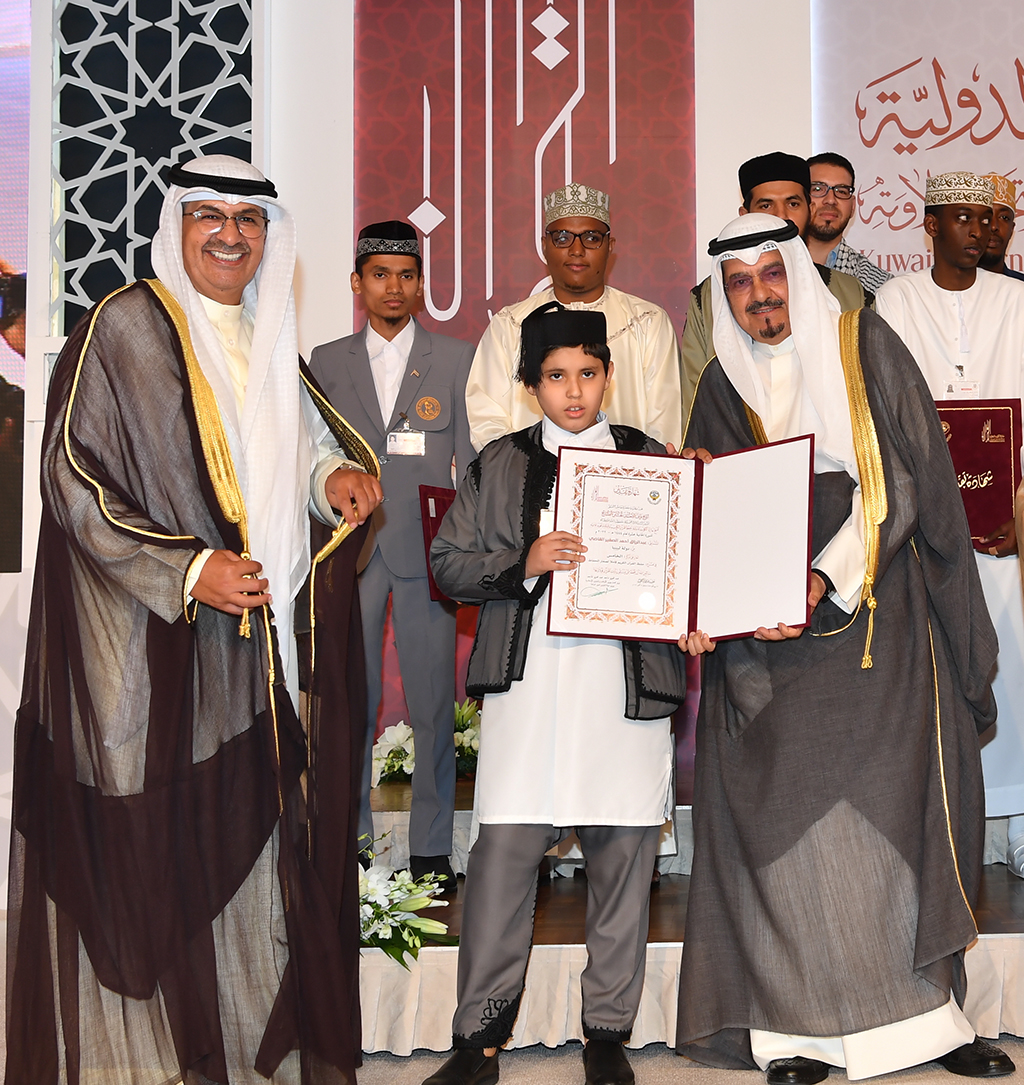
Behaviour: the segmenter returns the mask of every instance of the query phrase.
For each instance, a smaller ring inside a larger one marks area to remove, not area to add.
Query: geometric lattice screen
[[[51,302],[51,334],[65,334],[86,310],[112,290],[152,272],[149,249],[166,186],[161,177],[170,163],[204,154],[227,153],[250,161],[252,117],[251,54],[252,15],[249,0],[59,0],[55,3],[54,140],[53,144],[54,218],[50,244],[56,271]]]

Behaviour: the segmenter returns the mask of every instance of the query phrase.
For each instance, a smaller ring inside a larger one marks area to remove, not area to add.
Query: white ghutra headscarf
[[[298,369],[297,327],[292,282],[296,253],[295,222],[274,196],[240,194],[232,189],[232,178],[244,188],[267,180],[255,166],[230,156],[214,155],[188,161],[181,169],[198,175],[195,186],[172,185],[165,198],[152,248],[152,260],[157,276],[176,298],[186,315],[195,352],[216,397],[247,510],[250,548],[253,558],[261,563],[274,598],[281,657],[293,699],[297,694],[297,673],[292,635],[292,604],[310,569],[307,513],[311,468],[316,458],[316,445],[303,417]],[[242,301],[254,320],[246,393],[240,417],[230,374],[219,340],[185,268],[182,253],[182,203],[209,197],[232,204],[245,202],[264,207],[269,219],[264,253],[254,279],[246,286]]]
[[[708,249],[715,258],[711,277],[714,348],[723,370],[744,402],[761,417],[768,416],[764,387],[754,364],[751,337],[736,323],[723,287],[722,264],[735,258],[752,267],[766,251],[777,250],[784,261],[788,280],[790,330],[801,371],[799,430],[788,437],[814,432],[816,469],[833,470],[838,462],[859,482],[846,385],[840,357],[838,331],[840,305],[821,280],[808,250],[791,223],[774,216],[755,213],[743,215],[728,224]]]

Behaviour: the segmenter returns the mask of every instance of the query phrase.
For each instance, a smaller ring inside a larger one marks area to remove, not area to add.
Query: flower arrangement
[[[411,779],[415,764],[415,746],[412,728],[403,721],[386,728],[374,745],[372,751],[372,765],[371,786],[376,788],[380,783],[407,782]],[[456,702],[454,708],[454,741],[456,756],[457,775],[464,777],[475,774],[480,741],[480,706],[478,701],[468,697],[461,705]]]
[[[407,870],[395,871],[387,867],[375,864],[359,874],[360,912],[360,941],[363,946],[379,948],[407,969],[406,953],[417,959],[424,937],[447,944],[457,944],[457,939],[447,935],[447,924],[415,914],[422,909],[447,905],[447,901],[432,899],[440,890],[436,878],[428,874],[416,881]]]
[[[404,782],[410,780],[415,766],[415,755],[413,731],[404,721],[387,727],[374,745],[372,751],[372,764],[371,787],[377,787],[380,782]]]
[[[475,774],[480,743],[480,702],[468,697],[461,705],[456,702],[454,716],[454,740],[456,752],[457,776],[467,776]]]

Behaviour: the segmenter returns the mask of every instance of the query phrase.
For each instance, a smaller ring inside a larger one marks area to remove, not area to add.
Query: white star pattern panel
[[[250,160],[252,119],[251,56],[252,12],[247,0],[57,0],[54,17],[54,133],[52,166],[54,214],[51,230],[51,252],[56,272],[50,307],[51,335],[67,334],[79,316],[113,289],[152,272],[149,250],[166,187],[162,175],[173,162],[206,154],[224,153]]]

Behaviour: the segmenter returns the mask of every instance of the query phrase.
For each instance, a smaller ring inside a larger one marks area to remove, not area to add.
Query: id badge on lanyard
[[[981,398],[979,381],[964,380],[964,369],[963,365],[956,365],[957,375],[955,380],[947,381],[943,389],[943,400],[976,400]]]
[[[425,456],[425,432],[420,430],[413,430],[406,415],[403,411],[401,415],[403,421],[401,426],[387,434],[386,452],[388,456]]]

